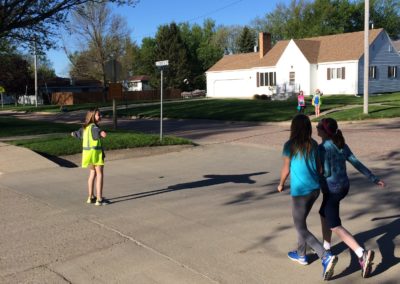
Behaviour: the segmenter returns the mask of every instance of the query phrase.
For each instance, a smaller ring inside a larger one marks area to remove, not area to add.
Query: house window
[[[338,68],[327,68],[327,80],[336,79],[345,79],[345,67],[342,67]]]
[[[262,86],[276,86],[276,72],[258,72],[257,75],[257,87]]]
[[[388,78],[397,78],[397,66],[388,66]]]
[[[295,72],[290,72],[289,75],[289,83],[290,85],[294,85],[295,83]]]
[[[377,67],[375,66],[369,66],[369,79],[376,79],[377,77]]]

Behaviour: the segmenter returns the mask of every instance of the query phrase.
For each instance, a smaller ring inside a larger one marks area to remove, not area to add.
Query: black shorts
[[[339,212],[340,205],[340,201],[347,195],[349,191],[349,187],[347,187],[342,189],[339,193],[333,193],[328,191],[324,191],[323,194],[323,199],[319,212],[320,215],[325,218],[326,223],[331,229],[342,225]]]

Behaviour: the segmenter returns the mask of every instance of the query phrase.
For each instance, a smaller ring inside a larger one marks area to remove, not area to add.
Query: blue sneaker
[[[323,274],[322,276],[324,280],[328,280],[333,276],[334,272],[334,267],[336,264],[338,260],[338,257],[328,252],[327,252],[325,256],[322,258]]]
[[[294,261],[296,261],[302,265],[308,265],[308,261],[306,256],[299,256],[297,252],[298,251],[292,251],[288,253],[289,260],[290,259]]]

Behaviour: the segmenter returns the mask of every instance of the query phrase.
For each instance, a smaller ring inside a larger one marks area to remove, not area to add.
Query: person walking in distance
[[[319,89],[317,89],[312,99],[312,105],[314,106],[315,112],[315,116],[318,117],[320,116],[320,107],[322,103],[321,98],[322,94]]]
[[[338,127],[336,120],[329,118],[324,118],[317,124],[318,134],[323,141],[319,146],[319,154],[323,168],[323,178],[321,183],[321,187],[323,194],[323,200],[319,212],[320,216],[325,249],[330,249],[332,233],[333,232],[357,255],[361,269],[361,273],[364,278],[368,276],[372,268],[372,261],[374,257],[374,251],[362,248],[347,229],[342,226],[339,211],[341,201],[348,194],[350,186],[349,179],[346,170],[346,161],[350,162],[356,169],[367,177],[373,182],[381,187],[385,186],[384,182],[376,176],[356,158],[346,143],[341,131]]]
[[[318,158],[317,155],[318,143],[312,139],[312,129],[309,117],[303,114],[297,114],[291,122],[290,137],[283,147],[283,165],[281,171],[280,182],[277,189],[281,193],[284,189],[286,180],[290,173],[290,191],[292,198],[292,214],[295,227],[297,231],[298,243],[297,250],[288,252],[288,257],[292,260],[304,265],[308,264],[306,253],[307,246],[311,247],[317,254],[322,261],[323,271],[322,276],[324,280],[330,279],[334,272],[334,267],[338,258],[324,249],[322,245],[312,233],[308,230],[306,220],[314,203],[317,199],[320,193]]]
[[[88,187],[88,194],[87,203],[93,203],[97,206],[106,204],[104,198],[103,200],[104,162],[105,154],[102,145],[102,138],[106,137],[107,133],[99,128],[98,124],[101,120],[101,113],[97,108],[87,112],[83,127],[78,130],[71,133],[71,136],[78,138],[82,140],[82,168],[89,168]],[[96,182],[96,196],[94,196],[94,185]]]
[[[306,105],[305,106],[304,92],[302,91],[300,91],[297,97],[298,101],[298,104],[297,108],[299,113],[304,113],[304,112]]]

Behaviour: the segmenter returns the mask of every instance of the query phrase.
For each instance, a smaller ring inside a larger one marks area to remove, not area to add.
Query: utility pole
[[[38,107],[38,92],[37,75],[37,53],[36,42],[36,38],[34,38],[34,78],[35,100],[35,106]]]
[[[369,93],[368,95],[369,81],[369,0],[365,0],[365,9],[364,30],[364,76],[363,97],[364,101],[363,99],[364,104],[363,107],[363,112],[364,114],[368,114],[368,99]]]

